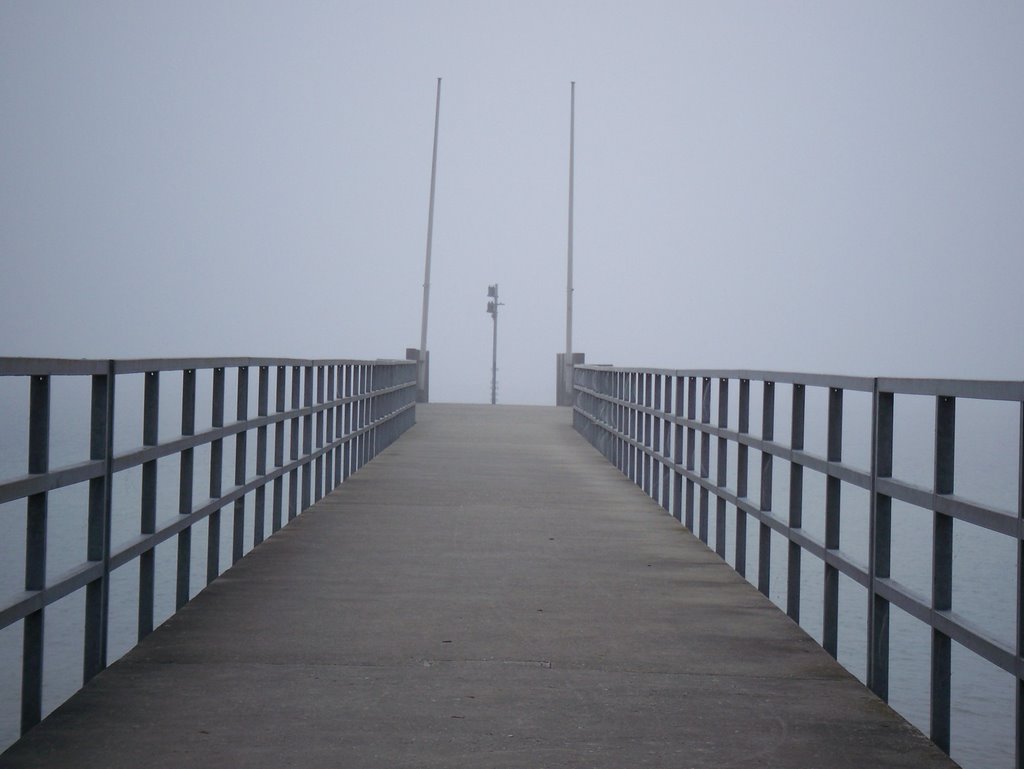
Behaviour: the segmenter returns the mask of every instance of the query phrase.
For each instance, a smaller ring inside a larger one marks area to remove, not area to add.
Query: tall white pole
[[[574,183],[574,139],[575,83],[573,80],[571,88],[570,136],[569,171],[568,216],[567,269],[566,322],[566,341],[564,365],[565,369],[565,386],[567,393],[571,394],[573,390],[572,373],[572,324],[573,302],[573,205]]]
[[[428,218],[422,310],[420,347],[418,367],[419,373],[419,385],[421,392],[425,385],[429,299],[432,240],[436,178],[441,81],[439,76],[437,83],[433,145]]]

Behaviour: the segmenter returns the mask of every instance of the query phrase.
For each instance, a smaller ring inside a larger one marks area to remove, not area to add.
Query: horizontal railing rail
[[[735,511],[734,568],[746,577],[748,520],[758,525],[756,586],[768,596],[771,576],[771,532],[788,541],[785,610],[794,621],[800,622],[801,554],[809,554],[823,561],[822,646],[835,658],[838,646],[839,574],[847,576],[867,591],[866,683],[883,701],[889,699],[890,607],[895,606],[930,628],[930,736],[945,752],[950,750],[951,642],[955,642],[1016,679],[1016,766],[1022,766],[1024,680],[1022,586],[1024,582],[1024,382],[874,378],[759,371],[688,370],[575,366],[574,426],[607,459],[708,545],[713,499],[715,511],[715,551],[725,560],[727,511]],[[956,403],[967,400],[1015,402],[1016,511],[954,495]],[[953,610],[953,521],[1012,538],[1016,553],[1015,595],[1008,596],[1006,610],[1015,616],[1015,639],[1010,644]],[[894,397],[927,396],[934,401],[933,485],[930,489],[893,476]],[[928,596],[892,578],[892,504],[894,500],[931,513],[931,592]],[[869,467],[864,470],[843,459],[843,391],[867,392],[871,398]],[[860,563],[840,547],[843,485],[869,492],[867,564]],[[806,391],[813,386],[827,390],[826,451],[822,456],[805,450]],[[815,536],[804,527],[804,471],[824,477],[824,538]],[[777,384],[791,385],[789,445],[775,439],[775,405]],[[789,498],[778,513],[772,487],[775,460],[789,466]],[[751,382],[758,383],[762,391],[760,436],[751,434]],[[748,497],[750,466],[759,459],[760,476],[758,498]],[[715,476],[711,472],[711,442],[715,442]],[[734,479],[729,478],[729,462],[735,462]],[[738,398],[737,408],[730,409],[730,397]]]
[[[22,734],[41,720],[43,703],[43,645],[46,608],[77,591],[85,590],[82,684],[106,667],[110,612],[110,578],[113,571],[138,560],[137,641],[154,629],[156,546],[176,538],[175,612],[192,597],[192,527],[207,520],[206,584],[221,574],[221,510],[231,507],[231,563],[266,537],[269,512],[270,535],[344,481],[415,423],[416,363],[388,360],[249,358],[98,360],[0,358],[0,377],[24,378],[29,381],[27,474],[0,480],[0,504],[25,500],[25,582],[0,607],[0,629],[23,622],[20,725]],[[89,459],[51,469],[51,382],[53,377],[90,377]],[[78,484],[88,484],[87,536],[81,544],[83,560],[58,575],[47,574],[48,494]],[[115,453],[115,394],[119,375],[143,375],[142,445]],[[142,470],[135,537],[115,544],[111,540],[115,475],[138,468]],[[180,434],[160,440],[161,379],[177,374],[181,381]],[[178,457],[175,510],[157,510],[168,498],[157,496],[158,460]],[[202,370],[211,377],[210,428],[197,430],[197,375]],[[196,449],[209,448],[209,496],[196,500]],[[236,370],[235,420],[226,421],[226,370]],[[234,441],[234,473],[224,466],[225,441]],[[250,387],[255,379],[255,416],[251,416]]]

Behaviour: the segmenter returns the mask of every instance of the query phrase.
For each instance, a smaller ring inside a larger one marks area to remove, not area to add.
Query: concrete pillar
[[[574,396],[571,381],[567,383],[566,378],[565,353],[556,353],[556,405],[561,406],[572,406],[574,403]],[[572,352],[572,365],[581,365],[585,363],[585,354],[581,352]]]
[[[427,350],[424,365],[417,365],[417,386],[416,403],[425,403],[429,402],[429,363],[430,355],[429,350]],[[418,348],[406,348],[406,360],[419,361],[420,351]]]

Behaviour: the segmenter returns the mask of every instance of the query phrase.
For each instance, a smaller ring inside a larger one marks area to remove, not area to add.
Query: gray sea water
[[[1013,758],[1014,678],[984,661],[953,643],[952,757],[969,769],[1009,768]],[[989,506],[1017,513],[1019,405],[962,401],[957,402],[956,493]],[[1013,648],[1017,554],[1013,540],[956,521],[954,528],[954,610]],[[893,607],[891,621],[890,704],[912,723],[927,732],[930,636],[928,627]],[[44,712],[50,712],[80,687],[84,594],[80,591],[47,608],[44,662]],[[933,479],[933,399],[915,396],[895,396],[894,476],[927,487]],[[52,379],[51,469],[88,458],[88,378]],[[893,502],[893,578],[925,596],[930,593],[932,512]],[[47,566],[51,579],[85,559],[87,487],[83,484],[49,494],[49,540]],[[25,473],[28,387],[24,378],[0,378],[0,479]],[[865,680],[867,593],[851,579],[840,577],[839,661],[858,677]],[[0,749],[15,741],[18,731],[22,628],[20,622],[0,631]],[[20,591],[24,576],[25,503],[20,501],[0,506],[0,604]],[[113,572],[111,588],[110,661],[119,658],[135,644],[138,562]],[[844,401],[843,459],[846,463],[867,470],[870,458],[870,396],[847,392]],[[866,567],[869,499],[865,490],[842,486],[841,550]],[[118,376],[115,452],[141,445],[142,376]],[[113,543],[124,542],[138,533],[141,468],[115,475]],[[801,576],[801,627],[820,643],[824,565],[804,552]],[[173,612],[176,545],[173,539],[157,548],[156,622],[162,622]],[[826,391],[807,387],[805,445],[808,452],[825,455]],[[824,477],[804,471],[804,528],[817,538],[824,539]],[[160,438],[180,435],[180,378],[166,374],[161,381]],[[178,458],[159,460],[158,520],[177,516]],[[770,599],[785,606],[787,560],[785,539],[772,533]],[[191,591],[194,596],[206,583],[206,522],[194,528]],[[773,512],[785,519],[789,496],[789,465],[776,459],[773,471]],[[775,440],[789,443],[789,387],[778,386],[776,398]],[[209,496],[209,447],[196,449],[194,491],[196,500]],[[198,373],[197,431],[209,425],[210,371]],[[757,525],[747,521],[747,576],[757,579]],[[220,570],[230,564],[230,515],[222,515]],[[727,509],[726,558],[734,566],[735,510]],[[224,441],[224,485],[232,486],[234,442]],[[751,383],[751,432],[759,434],[759,385]],[[760,482],[756,452],[751,452],[749,498],[758,499]],[[253,546],[253,504],[247,499],[246,550]],[[736,488],[735,449],[728,456],[729,486]],[[715,547],[715,507],[711,501],[709,545]],[[255,473],[254,440],[249,440],[248,473]],[[228,371],[227,401],[233,405],[234,372]],[[736,394],[732,393],[730,423],[736,425]],[[716,445],[712,443],[710,476],[715,478]]]

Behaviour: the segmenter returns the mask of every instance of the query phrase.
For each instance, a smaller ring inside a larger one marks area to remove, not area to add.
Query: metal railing
[[[725,560],[727,510],[735,510],[734,565],[745,577],[748,518],[759,525],[756,586],[769,595],[772,531],[788,540],[785,611],[799,623],[802,552],[823,560],[822,646],[836,658],[841,573],[867,590],[866,684],[884,701],[889,699],[890,609],[893,605],[928,626],[930,633],[930,738],[946,752],[950,751],[951,645],[953,641],[1014,677],[1016,767],[1024,766],[1022,712],[1024,681],[1022,593],[1022,515],[1024,504],[1024,382],[1008,382],[846,377],[776,372],[636,369],[578,365],[575,369],[574,427],[618,468],[704,542],[709,543],[710,509],[714,498],[715,550]],[[1000,510],[953,494],[956,402],[966,400],[1008,402],[1013,412],[1011,427],[1016,433],[1016,511]],[[953,609],[953,521],[994,532],[1010,539],[1016,552],[1015,602],[1006,608],[1013,613],[1016,630],[1014,642],[1001,642]],[[934,484],[928,488],[893,477],[894,404],[896,396],[925,396],[934,401]],[[892,578],[893,500],[931,513],[931,596],[923,595]],[[866,471],[843,462],[843,398],[846,391],[866,393],[870,398],[870,466]],[[840,550],[840,503],[844,486],[862,488],[869,495],[867,566]],[[805,401],[808,387],[827,391],[826,451],[823,456],[805,451]],[[812,536],[803,525],[804,471],[824,476],[824,539]],[[788,445],[775,440],[775,402],[778,383],[791,386],[791,425]],[[773,462],[786,462],[790,471],[787,516],[773,512]],[[751,382],[760,383],[761,436],[750,433]],[[750,451],[758,452],[760,464],[759,499],[748,498]],[[716,442],[715,477],[711,477],[711,441]],[[730,456],[735,463],[735,483],[728,483]],[[729,397],[738,397],[738,409],[730,410]],[[713,394],[718,407],[712,415]]]
[[[0,607],[0,629],[23,620],[21,733],[38,723],[42,714],[44,617],[46,607],[75,592],[84,589],[83,684],[107,666],[110,573],[137,559],[139,563],[138,641],[154,628],[155,554],[158,544],[176,538],[175,612],[191,599],[192,527],[207,519],[206,584],[220,575],[221,510],[232,509],[231,562],[237,562],[245,552],[246,505],[253,512],[252,547],[264,540],[269,511],[271,534],[329,492],[395,440],[415,422],[416,364],[403,361],[260,359],[77,360],[0,358],[0,376],[28,379],[28,474],[0,481],[0,503],[26,500],[25,589]],[[52,469],[50,465],[51,380],[55,377],[90,377],[89,460]],[[80,544],[84,560],[70,570],[52,577],[47,574],[48,493],[77,484],[88,484],[87,538]],[[115,383],[130,373],[143,375],[142,446],[122,453],[114,452]],[[141,494],[136,537],[114,547],[111,541],[112,495],[116,475],[141,467]],[[180,434],[165,441],[158,435],[161,381],[172,375],[181,379]],[[158,518],[158,459],[179,457],[177,511]],[[211,427],[196,432],[197,371],[212,373]],[[209,498],[194,499],[196,449],[209,448]],[[226,419],[225,370],[236,369],[235,420]],[[234,484],[224,484],[224,442],[234,441]],[[256,379],[256,416],[250,417],[250,380]]]

